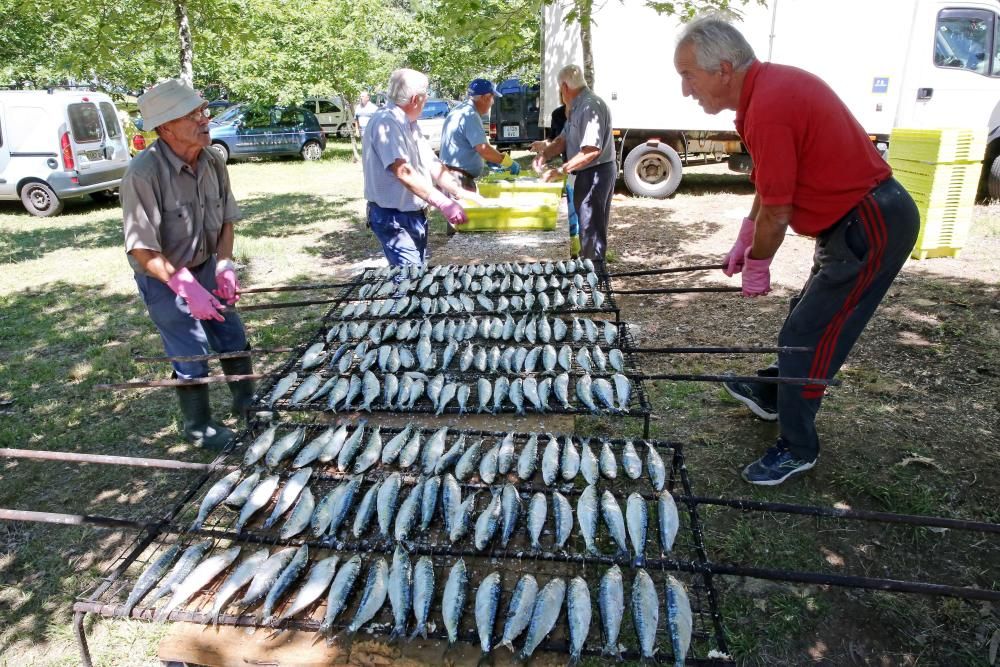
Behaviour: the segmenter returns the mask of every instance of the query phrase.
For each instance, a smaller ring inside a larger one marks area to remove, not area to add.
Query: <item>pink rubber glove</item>
[[[428,198],[428,202],[440,211],[450,224],[455,225],[459,225],[467,223],[468,219],[464,209],[457,202],[436,189],[432,189]]]
[[[186,267],[176,272],[167,283],[170,288],[187,302],[192,317],[201,320],[216,320],[221,322],[225,320],[217,310],[223,308],[222,304],[205,289],[195,278]]]
[[[217,296],[231,305],[236,303],[239,299],[239,285],[235,269],[235,265],[231,259],[226,259],[218,262],[215,271],[217,288],[212,292]]]
[[[723,271],[728,277],[732,277],[735,273],[739,273],[743,269],[744,257],[748,248],[752,245],[755,229],[755,223],[752,218],[744,217],[742,224],[737,240],[725,258]]]
[[[770,278],[769,267],[773,258],[761,259],[755,259],[750,256],[751,248],[746,248],[742,270],[742,295],[748,297],[764,296],[770,292]]]

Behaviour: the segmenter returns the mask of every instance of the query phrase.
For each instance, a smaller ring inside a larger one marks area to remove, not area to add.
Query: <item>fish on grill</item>
[[[268,402],[268,408],[273,407],[273,405],[287,393],[290,388],[294,385],[298,378],[298,373],[293,371],[281,378],[276,384],[272,392]]]
[[[644,557],[648,518],[648,511],[645,500],[639,493],[631,493],[627,499],[626,512],[626,520],[629,537],[633,546],[634,560],[634,565],[641,568],[644,564]]]
[[[627,554],[628,550],[625,525],[623,515],[615,497],[609,490],[605,490],[602,495],[601,506],[601,512],[610,535],[616,544],[621,555]]]
[[[300,427],[278,439],[267,451],[264,457],[265,464],[271,468],[277,467],[282,461],[295,453],[304,441],[305,433],[305,429]]]
[[[300,405],[310,400],[320,387],[323,381],[322,376],[317,373],[313,373],[306,378],[295,390],[289,400],[291,405]]]
[[[334,435],[334,427],[330,427],[318,436],[314,438],[298,452],[291,464],[291,468],[301,468],[309,464],[318,459],[323,452],[324,448],[329,444]]]
[[[537,550],[542,550],[539,540],[540,535],[546,521],[547,507],[547,503],[545,495],[540,492],[536,492],[530,501],[527,519],[527,524],[531,548]]]
[[[389,575],[389,581],[388,594],[393,613],[394,626],[389,639],[394,639],[405,634],[407,620],[412,606],[412,589],[413,571],[409,555],[398,545],[395,550]]]
[[[182,546],[175,544],[170,547],[148,566],[138,578],[127,598],[122,613],[126,617],[130,616],[135,606],[156,584],[164,575],[176,559],[180,552]]]
[[[378,484],[377,497],[377,512],[379,529],[382,537],[386,539],[390,536],[402,486],[402,478],[397,471]]]
[[[276,523],[295,503],[310,479],[312,472],[312,468],[303,468],[292,476],[285,484],[278,496],[277,500],[270,516],[264,521],[263,528],[266,530]]]
[[[324,618],[318,631],[329,638],[332,630],[333,624],[340,613],[345,607],[361,569],[361,556],[355,555],[337,571],[328,591]]]
[[[560,492],[553,492],[553,503],[555,526],[555,541],[554,548],[561,549],[570,537],[572,531],[573,521],[573,515],[572,508],[568,500]]]
[[[358,609],[353,619],[346,629],[346,633],[350,636],[354,634],[377,614],[384,604],[388,593],[388,565],[384,558],[378,558],[370,567],[362,598]]]
[[[622,619],[624,612],[624,589],[622,573],[618,565],[612,565],[602,577],[599,586],[599,609],[601,617],[605,643],[601,654],[615,657],[620,660],[622,647],[618,643]]]
[[[281,550],[269,556],[265,562],[259,566],[251,581],[248,589],[243,598],[235,603],[236,607],[245,610],[254,606],[266,597],[283,571],[296,555],[297,549],[292,546]]]
[[[240,533],[253,515],[269,503],[275,491],[278,487],[281,478],[277,475],[271,475],[260,482],[251,493],[246,502],[242,506],[240,515],[234,527],[235,533]]]
[[[358,507],[352,527],[351,533],[357,540],[366,532],[372,516],[375,514],[376,510],[378,494],[383,485],[383,480],[378,480],[368,488]]]
[[[668,553],[672,550],[677,533],[679,529],[679,513],[675,502],[669,491],[665,490],[658,495],[657,507],[659,530],[661,547],[664,553]]]
[[[608,479],[616,479],[617,475],[617,462],[609,442],[603,441],[601,452],[599,456],[599,466],[601,474]]]
[[[646,464],[647,472],[654,490],[658,492],[663,490],[666,484],[666,469],[662,458],[651,443],[647,443],[647,453]]]
[[[631,439],[625,442],[622,454],[622,465],[625,472],[628,477],[633,480],[637,479],[641,476],[642,470],[642,462]]]
[[[427,640],[427,621],[434,596],[435,578],[432,559],[427,556],[422,556],[417,562],[413,572],[412,604],[416,623],[414,631],[410,637],[412,641],[418,634]]]
[[[588,586],[585,580],[579,576],[573,578],[569,584],[567,594],[567,618],[570,642],[570,666],[578,663],[581,657],[581,653],[589,632],[592,612],[590,595]]]
[[[209,614],[212,625],[217,625],[220,614],[228,605],[230,600],[245,586],[249,584],[268,558],[269,554],[267,549],[260,549],[242,561],[232,573],[222,584],[216,592],[214,598],[213,606]]]
[[[475,602],[475,616],[477,631],[480,642],[481,651],[484,655],[490,653],[493,647],[492,642],[493,632],[500,596],[502,591],[501,582],[501,576],[499,572],[493,572],[483,579],[477,591]]]
[[[672,644],[675,667],[683,667],[690,646],[693,626],[693,616],[687,591],[679,581],[672,576],[668,576],[666,587],[666,600],[667,624]]]
[[[279,537],[284,540],[299,534],[310,525],[311,517],[315,508],[315,498],[310,488],[306,487],[302,491],[291,513],[285,523],[280,530]]]
[[[267,593],[261,615],[263,624],[271,624],[276,618],[275,611],[284,596],[298,579],[308,564],[308,548],[305,544],[298,548],[290,562],[282,569],[273,585]]]
[[[477,519],[474,534],[474,544],[477,551],[482,551],[492,539],[495,534],[500,521],[502,508],[501,504],[502,494],[494,490],[490,502]]]
[[[587,483],[590,485],[596,484],[600,476],[600,468],[598,458],[590,448],[589,439],[584,439],[582,447],[580,469]]]
[[[447,633],[449,646],[458,640],[458,631],[465,603],[467,582],[467,572],[464,559],[460,559],[452,567],[445,585],[442,598],[442,615]]]
[[[566,582],[560,578],[554,578],[547,583],[537,595],[528,628],[524,645],[518,657],[522,662],[528,659],[537,647],[551,631],[559,618],[566,592]]]
[[[191,532],[201,528],[205,520],[218,505],[228,497],[239,480],[242,473],[242,471],[238,469],[220,479],[209,489],[201,503],[198,514],[190,528]]]
[[[382,450],[382,440],[380,432],[381,426],[377,424],[370,436],[364,448],[357,457],[354,462],[352,473],[359,474],[363,473],[369,469],[379,460]]]
[[[579,471],[581,463],[580,455],[571,437],[565,435],[562,440],[562,446],[560,466],[560,472],[563,479],[568,482],[572,481],[577,475]]]
[[[393,535],[396,542],[404,541],[408,537],[410,532],[415,524],[421,508],[421,503],[424,483],[421,479],[410,491],[407,497],[403,502],[398,511],[395,518]]]
[[[455,466],[455,476],[458,481],[467,481],[474,473],[479,463],[482,450],[482,440],[480,439],[467,449],[462,454]]]
[[[659,602],[654,584],[651,578],[645,570],[639,569],[636,574],[632,589],[632,618],[641,653],[642,659],[651,659],[655,652],[656,635],[658,627],[659,615]]]
[[[521,509],[521,503],[520,496],[516,488],[511,484],[505,484],[502,491],[501,504],[501,545],[505,548],[508,544],[510,539],[514,532]]]
[[[259,436],[255,440],[246,450],[243,461],[244,466],[251,466],[257,463],[261,459],[271,446],[274,441],[277,429],[277,425],[273,425],[266,430]]]
[[[432,522],[437,507],[438,493],[441,486],[441,477],[436,475],[424,480],[423,494],[421,499],[420,528],[422,532],[426,532]]]

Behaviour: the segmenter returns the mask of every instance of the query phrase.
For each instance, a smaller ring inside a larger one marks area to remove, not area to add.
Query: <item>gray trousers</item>
[[[919,214],[911,196],[891,177],[869,192],[857,206],[817,238],[811,274],[798,296],[793,299],[778,338],[779,346],[798,346],[815,348],[812,352],[779,354],[777,365],[758,374],[830,379],[835,376],[901,269],[914,245],[920,225]],[[819,441],[814,422],[824,394],[824,385],[759,385],[762,392],[776,393],[781,439],[795,458],[811,461],[819,454]]]
[[[580,257],[603,262],[607,247],[607,234],[610,215],[611,202],[617,177],[617,164],[612,161],[578,171],[573,189],[573,202],[578,216],[581,247]]]

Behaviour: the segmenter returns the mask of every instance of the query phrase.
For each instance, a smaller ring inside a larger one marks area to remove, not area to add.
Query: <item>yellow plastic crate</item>
[[[476,184],[480,194],[487,197],[496,197],[503,193],[546,193],[560,196],[563,190],[563,181],[551,182],[544,182],[537,179],[515,179],[511,180],[490,180]]]
[[[957,256],[965,244],[971,224],[973,206],[957,206],[931,207],[918,205],[921,222],[921,226],[911,257],[918,259],[924,259],[936,257]]]
[[[953,206],[971,206],[975,203],[982,163],[960,164],[931,164],[897,158],[893,156],[890,160],[894,176],[913,197],[918,202],[930,207]]]
[[[556,229],[558,208],[554,206],[520,207],[476,207],[470,206],[465,208],[469,223],[455,227],[459,232],[515,231],[552,231]]]
[[[890,136],[890,160],[899,159],[935,163],[950,163],[979,162],[984,159],[987,135],[986,128],[974,129],[966,128],[918,129],[897,128],[893,130]]]

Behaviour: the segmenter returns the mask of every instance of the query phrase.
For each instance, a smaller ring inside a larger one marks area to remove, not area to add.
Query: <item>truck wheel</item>
[[[337,129],[336,134],[338,138],[350,138],[350,125],[346,123],[338,125]]]
[[[987,180],[987,184],[989,199],[994,200],[1000,200],[1000,154],[992,160]]]
[[[682,175],[682,165],[680,157],[674,149],[661,142],[649,142],[634,147],[628,154],[624,163],[624,180],[630,191],[636,195],[655,198],[665,198],[674,193],[680,183]]]
[[[38,217],[48,217],[57,215],[63,211],[64,203],[46,183],[34,181],[27,184],[21,189],[21,201],[27,211],[31,214]]]

